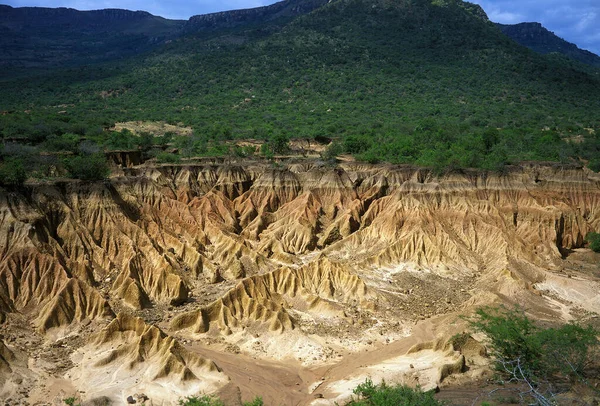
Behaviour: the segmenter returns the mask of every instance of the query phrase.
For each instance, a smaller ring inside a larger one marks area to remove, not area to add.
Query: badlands
[[[59,181],[33,184],[14,190],[0,190],[0,398],[7,405],[64,404],[64,398],[75,397],[85,405],[124,404],[171,405],[187,395],[216,394],[229,406],[261,396],[267,405],[341,405],[366,378],[440,389],[440,396],[464,383],[484,382],[492,376],[482,337],[473,334],[458,348],[450,338],[469,330],[462,317],[482,306],[521,305],[532,318],[547,323],[580,322],[600,326],[600,256],[585,247],[585,234],[600,230],[600,175],[580,167],[526,162],[497,174],[475,171],[439,174],[413,167],[341,162],[335,165],[300,158],[274,163],[257,160],[196,160],[177,165],[142,164],[119,168],[104,182]]]

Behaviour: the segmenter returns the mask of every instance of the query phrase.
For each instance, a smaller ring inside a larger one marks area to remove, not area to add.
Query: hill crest
[[[540,22],[524,22],[512,25],[496,24],[503,33],[520,44],[527,47],[540,54],[558,53],[592,66],[600,67],[600,56],[586,50],[580,48],[575,44],[569,42],[561,38],[546,28]]]

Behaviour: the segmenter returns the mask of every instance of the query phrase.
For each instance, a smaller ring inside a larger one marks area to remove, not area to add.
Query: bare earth
[[[468,329],[461,315],[470,315],[478,306],[521,304],[529,316],[547,325],[572,321],[600,326],[600,256],[586,248],[583,238],[590,231],[600,229],[600,176],[581,168],[523,164],[500,176],[470,171],[436,176],[423,169],[343,161],[335,167],[299,157],[280,157],[278,165],[260,161],[196,161],[174,166],[144,164],[118,170],[110,181],[95,184],[72,181],[33,185],[21,191],[0,191],[0,398],[7,404],[63,404],[66,397],[74,396],[86,404],[127,404],[128,396],[138,404],[169,405],[188,395],[216,394],[231,406],[261,396],[267,405],[341,405],[351,397],[353,389],[368,378],[439,390],[438,397],[462,404],[480,403],[493,388],[484,337],[474,335],[460,348],[450,338]],[[309,156],[317,146],[296,144]]]

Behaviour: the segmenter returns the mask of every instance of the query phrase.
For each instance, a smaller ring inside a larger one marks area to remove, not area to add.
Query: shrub
[[[179,400],[178,404],[182,406],[224,406],[223,402],[219,399],[215,397],[207,395],[201,396],[190,396]]]
[[[585,240],[589,245],[590,249],[591,249],[596,252],[600,252],[600,233],[592,232],[591,232],[586,235]]]
[[[160,152],[162,153],[157,154],[156,158],[158,163],[167,163],[174,164],[179,163],[181,162],[181,158],[179,155],[171,153],[164,152]]]
[[[140,135],[138,141],[137,139],[138,148],[145,152],[149,151],[152,147],[154,143],[154,134],[147,132],[142,132]]]
[[[359,154],[368,150],[371,145],[371,140],[366,137],[350,136],[345,139],[343,144],[345,152],[352,154]]]
[[[83,155],[79,155],[66,158],[65,157],[64,164],[70,176],[76,179],[87,180],[101,180],[106,178],[111,173],[105,157],[102,153],[95,153],[97,154]]]
[[[543,329],[536,326],[518,306],[511,310],[503,308],[481,308],[476,311],[476,317],[470,320],[470,324],[473,329],[486,334],[489,340],[492,354],[495,358],[495,366],[498,372],[507,377],[509,381],[525,383],[530,389],[522,395],[532,396],[538,404],[551,404],[548,398],[554,395],[554,383],[564,378],[579,382],[586,382],[586,375],[593,361],[598,359],[600,344],[597,338],[599,332],[591,327],[586,328],[573,323],[554,328]]]
[[[372,379],[368,379],[362,384],[358,385],[353,392],[360,397],[352,400],[346,405],[357,406],[436,406],[445,404],[436,400],[433,395],[433,391],[424,392],[418,387],[415,389],[402,385],[390,386],[383,382],[378,385],[373,384]]]
[[[10,186],[15,186],[22,185],[27,178],[27,172],[23,160],[19,158],[8,158],[3,161],[0,165],[0,184]]]
[[[63,399],[64,403],[69,406],[81,406],[81,404],[80,403],[76,403],[77,399],[76,397],[71,397]]]
[[[113,131],[109,133],[108,138],[106,143],[106,147],[110,150],[130,150],[136,148],[139,142],[139,138],[133,134],[129,129],[123,129],[119,132]]]
[[[594,159],[590,159],[588,163],[588,168],[593,171],[596,172],[600,172],[600,159],[598,158],[592,158]]]
[[[43,149],[50,151],[67,151],[76,152],[80,141],[79,135],[75,134],[67,133],[59,136],[55,135],[50,135],[46,140],[43,145]]]
[[[243,406],[263,406],[263,401],[262,397],[258,397],[257,395],[252,401],[243,403]]]
[[[269,144],[271,149],[273,153],[278,154],[283,154],[289,152],[289,143],[290,139],[288,135],[284,133],[280,133],[270,137]]]
[[[267,143],[265,143],[261,145],[260,152],[266,159],[272,159],[274,158],[274,154],[272,149],[270,145]]]
[[[327,147],[321,154],[322,159],[323,159],[327,161],[335,161],[336,157],[341,154],[343,153],[343,145],[338,142],[334,141],[329,145]]]

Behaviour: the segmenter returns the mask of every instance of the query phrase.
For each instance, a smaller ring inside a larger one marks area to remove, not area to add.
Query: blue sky
[[[582,47],[600,55],[600,0],[469,0],[482,6],[492,21],[503,23],[511,23],[538,21],[559,36]],[[58,7],[69,7],[81,10],[108,8],[123,8],[133,10],[144,10],[153,14],[169,18],[186,19],[193,15],[227,10],[256,7],[273,3],[275,1],[263,0],[8,0],[0,1],[14,7],[27,6]]]

